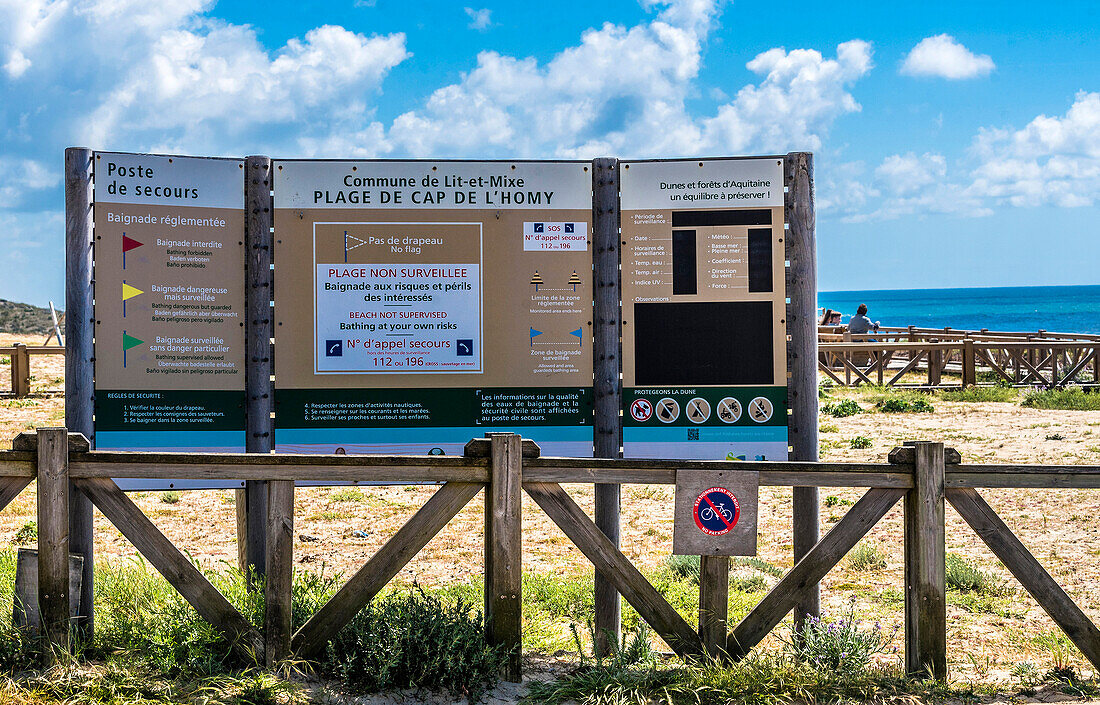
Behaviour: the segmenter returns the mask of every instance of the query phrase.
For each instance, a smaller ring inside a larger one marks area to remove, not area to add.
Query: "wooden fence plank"
[[[0,477],[0,510],[2,510],[16,498],[31,482],[35,478],[27,477]]]
[[[946,658],[945,517],[944,493],[945,477],[945,450],[942,443],[918,442],[914,444],[915,457],[914,488],[906,494],[904,506],[905,597],[905,659],[907,672],[912,675],[945,679],[947,674]]]
[[[1096,670],[1100,671],[1100,631],[1041,565],[977,491],[972,489],[951,489],[946,492],[947,499],[963,518],[1085,656]]]
[[[10,364],[12,391],[14,398],[24,398],[30,394],[30,361],[27,346],[17,342],[10,358]]]
[[[305,658],[313,657],[324,647],[328,640],[341,630],[454,516],[458,514],[482,488],[483,484],[449,482],[441,487],[352,577],[340,590],[303,625],[293,637],[291,648],[296,655]]]
[[[46,640],[45,656],[48,662],[56,661],[57,650],[66,651],[69,647],[70,589],[69,562],[69,516],[68,439],[66,428],[38,428],[38,480],[37,487],[39,578],[39,596],[44,636]]]
[[[522,637],[522,529],[521,438],[518,434],[504,433],[490,433],[492,456],[491,483],[487,488],[485,498],[485,581],[484,600],[485,629],[488,642],[493,645],[503,645],[509,653],[504,675],[508,681],[517,682],[521,681]]]
[[[727,652],[734,658],[743,657],[771,631],[804,596],[807,591],[813,588],[829,571],[891,508],[906,492],[901,489],[874,488],[869,490],[823,538],[792,569],[735,628],[728,637]]]
[[[265,606],[265,664],[270,667],[286,659],[290,654],[290,645],[292,633],[291,616],[293,565],[294,483],[286,480],[268,482],[266,555]]]
[[[711,556],[705,555],[700,557],[699,596],[699,634],[706,652],[711,658],[719,658],[724,654],[728,624],[729,569],[730,563],[729,556]]]
[[[695,629],[681,617],[622,553],[597,527],[561,486],[553,483],[538,483],[526,482],[523,488],[576,546],[657,633],[681,658],[702,655],[702,643]]]
[[[195,609],[206,620],[230,639],[235,650],[249,660],[263,661],[263,637],[210,583],[203,574],[144,514],[114,482],[108,479],[90,478],[73,481],[77,488],[89,496],[94,504],[135,547]]]

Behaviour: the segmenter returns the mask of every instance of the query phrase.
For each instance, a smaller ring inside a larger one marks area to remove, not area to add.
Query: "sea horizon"
[[[845,323],[861,302],[867,305],[869,318],[885,326],[950,327],[958,329],[1027,332],[1042,330],[1053,332],[1100,334],[1100,284],[1095,285],[931,288],[824,291],[818,292],[818,306],[842,312]]]

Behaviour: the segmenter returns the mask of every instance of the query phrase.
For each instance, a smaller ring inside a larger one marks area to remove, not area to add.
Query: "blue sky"
[[[255,153],[292,157],[635,157],[764,154],[806,149],[816,152],[820,288],[827,289],[1100,284],[1100,12],[1095,3],[953,2],[898,3],[738,2],[707,0],[525,3],[356,1],[283,1],[0,0],[0,237],[7,256],[0,259],[0,297],[37,303],[63,302],[63,148],[77,144],[98,149],[240,156]]]

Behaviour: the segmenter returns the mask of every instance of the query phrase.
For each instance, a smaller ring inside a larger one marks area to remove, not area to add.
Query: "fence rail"
[[[60,345],[36,345],[30,346],[19,343],[9,346],[0,346],[0,355],[7,355],[9,359],[11,383],[11,393],[16,398],[24,398],[30,394],[31,390],[30,384],[31,378],[30,357],[34,355],[65,355],[65,347]]]
[[[1072,383],[1087,386],[1100,385],[1100,341],[1018,340],[997,342],[964,338],[951,341],[907,342],[881,340],[881,336],[868,336],[880,339],[869,342],[824,342],[819,344],[819,371],[823,377],[843,386],[873,385],[939,388],[1001,383],[1019,386],[1063,387]],[[911,375],[920,374],[924,379],[915,383]],[[986,378],[979,381],[979,373],[986,373]],[[945,381],[945,374],[958,376]]]
[[[708,653],[736,659],[745,655],[788,615],[835,565],[899,501],[904,499],[905,605],[906,668],[913,674],[946,676],[945,502],[949,502],[1096,667],[1100,668],[1100,632],[996,515],[976,490],[989,487],[1100,488],[1100,466],[969,465],[942,443],[920,442],[893,449],[887,463],[760,462],[542,458],[536,445],[505,432],[470,441],[462,457],[201,454],[88,451],[87,439],[60,427],[19,435],[10,451],[0,451],[0,509],[34,480],[38,479],[39,595],[43,636],[50,645],[66,647],[70,638],[68,508],[76,493],[88,497],[203,618],[227,635],[240,653],[269,665],[291,656],[309,657],[319,652],[452,518],[485,489],[485,611],[487,640],[510,649],[505,677],[520,678],[522,591],[522,492],[526,492],[606,579],[679,656],[691,659]],[[699,625],[688,624],[564,490],[563,484],[603,482],[673,485],[679,470],[758,471],[761,484],[798,487],[841,486],[869,489],[738,624],[729,628],[724,598],[730,559],[707,556],[700,580]],[[263,625],[251,625],[110,478],[196,478],[262,480],[267,488],[265,615]],[[441,484],[440,489],[294,634],[290,621],[295,480]]]

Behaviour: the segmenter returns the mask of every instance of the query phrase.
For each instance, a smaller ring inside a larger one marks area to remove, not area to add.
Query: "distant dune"
[[[14,302],[0,299],[0,333],[8,333],[46,336],[52,330],[53,324],[49,309],[35,306],[30,304]],[[58,311],[59,319],[62,312]]]

